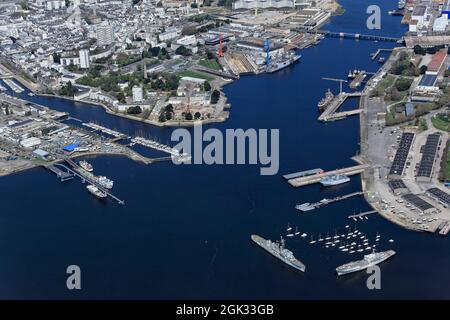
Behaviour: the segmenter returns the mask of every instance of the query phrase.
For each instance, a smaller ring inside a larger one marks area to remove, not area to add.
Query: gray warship
[[[257,235],[251,235],[251,239],[257,244],[271,254],[285,263],[298,270],[304,272],[306,268],[304,264],[300,260],[296,259],[291,251],[285,248],[285,242],[282,236],[280,242],[272,242],[271,240],[267,240]]]
[[[342,275],[359,271],[364,270],[368,268],[378,264],[386,260],[396,254],[396,252],[392,250],[381,252],[373,252],[367,255],[364,255],[364,258],[361,260],[351,262],[340,266],[336,268],[337,275]]]

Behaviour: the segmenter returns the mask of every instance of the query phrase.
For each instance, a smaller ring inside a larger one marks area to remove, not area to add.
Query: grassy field
[[[181,77],[190,77],[202,79],[209,81],[215,80],[213,79],[215,78],[211,76],[204,73],[199,72],[190,70],[186,70],[184,71],[179,73],[178,75]]]
[[[220,71],[221,69],[220,65],[219,64],[216,60],[212,59],[211,60],[203,59],[199,61],[199,65],[207,68]]]
[[[437,114],[436,116],[432,118],[432,122],[434,127],[440,130],[450,132],[450,119],[449,115],[445,114]]]
[[[441,164],[441,172],[440,174],[441,180],[446,181],[450,181],[450,140],[447,145],[446,159],[443,158]]]

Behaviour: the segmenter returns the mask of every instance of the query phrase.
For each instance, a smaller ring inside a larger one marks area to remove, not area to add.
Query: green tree
[[[215,89],[212,94],[211,97],[211,104],[216,104],[218,101],[220,97],[220,92],[216,89]]]
[[[428,69],[426,65],[424,65],[420,67],[420,74],[422,74],[422,75],[426,73],[427,69]]]
[[[204,91],[209,91],[211,90],[211,86],[209,82],[207,81],[205,81],[204,84]]]
[[[175,53],[178,55],[188,56],[191,55],[190,50],[185,47],[185,46],[182,45],[176,49]]]
[[[405,91],[409,89],[413,81],[407,78],[401,78],[397,80],[395,84],[395,88],[399,91]]]

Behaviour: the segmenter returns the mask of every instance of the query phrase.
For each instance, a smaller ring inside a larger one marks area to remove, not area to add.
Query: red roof
[[[438,72],[441,66],[445,59],[447,54],[447,50],[446,49],[442,49],[433,55],[431,62],[428,65],[428,71],[437,72]]]

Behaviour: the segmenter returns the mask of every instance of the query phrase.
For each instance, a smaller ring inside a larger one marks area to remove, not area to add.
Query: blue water
[[[89,195],[79,180],[62,183],[42,168],[0,178],[0,298],[16,299],[41,298],[193,298],[279,298],[298,299],[321,298],[450,298],[448,266],[450,262],[447,238],[406,231],[374,214],[366,221],[354,222],[346,218],[349,214],[370,209],[362,198],[355,198],[300,215],[293,207],[296,203],[312,201],[360,190],[360,179],[355,175],[349,184],[329,189],[314,185],[298,189],[290,188],[280,174],[319,167],[329,169],[354,164],[350,158],[357,153],[359,136],[358,117],[327,124],[318,123],[316,105],[328,87],[337,93],[338,83],[323,81],[322,77],[345,78],[351,67],[375,71],[379,64],[370,61],[369,54],[380,48],[390,47],[394,44],[334,39],[325,39],[321,44],[303,51],[301,63],[275,74],[244,77],[224,89],[232,106],[230,120],[214,126],[222,130],[229,128],[280,128],[280,173],[275,176],[259,176],[259,167],[250,165],[230,166],[176,166],[169,163],[159,163],[146,166],[121,157],[98,157],[89,159],[97,172],[115,180],[114,193],[127,201],[125,206],[101,202]],[[310,235],[342,233],[347,223],[373,236],[378,232],[384,237],[379,249],[394,248],[399,254],[382,265],[382,290],[372,292],[366,288],[367,275],[363,272],[342,278],[335,276],[334,268],[358,256],[309,245],[308,239],[289,239],[286,245],[308,266],[304,275],[277,261],[250,242],[250,234],[255,233],[274,240],[284,233],[288,222]],[[99,123],[129,134],[148,134],[164,142],[169,141],[172,129],[164,129],[108,115],[99,107],[52,98],[22,96],[26,98],[68,113],[84,121],[95,120]],[[346,1],[341,2],[347,10],[347,15],[333,18],[327,29],[363,33],[365,10],[369,1]],[[82,271],[82,290],[75,292],[66,289],[66,266],[78,264]],[[398,36],[405,30],[397,18],[382,14],[386,27],[379,34]],[[395,7],[378,0],[369,2],[381,4],[384,13]],[[394,245],[384,240],[395,238]]]

